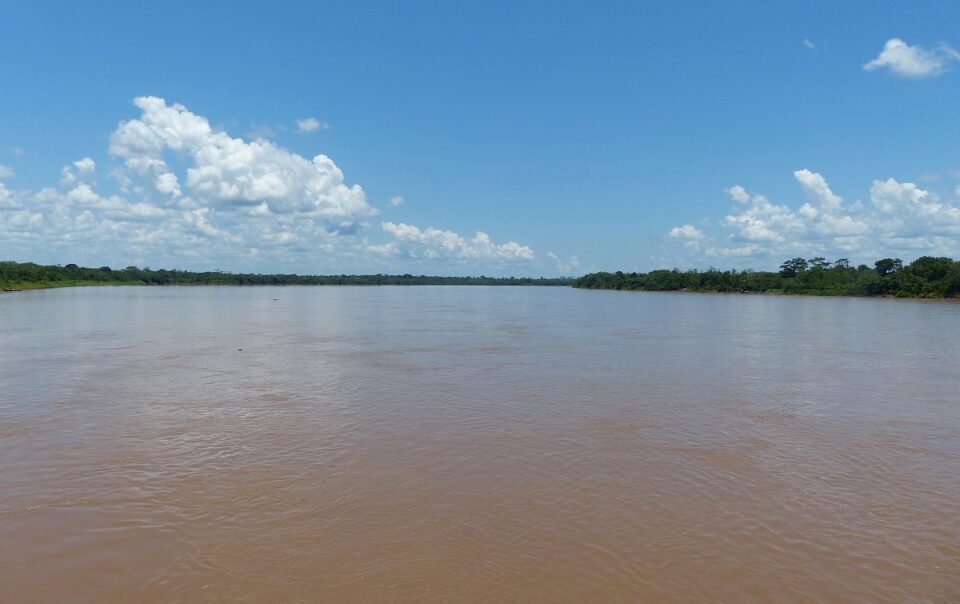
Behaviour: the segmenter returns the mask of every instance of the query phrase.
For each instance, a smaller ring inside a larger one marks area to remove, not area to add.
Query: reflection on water
[[[957,602],[960,592],[960,304],[906,301],[598,292],[548,288],[195,288],[85,288],[1,295],[0,302],[0,600],[5,602],[628,601],[687,602]]]

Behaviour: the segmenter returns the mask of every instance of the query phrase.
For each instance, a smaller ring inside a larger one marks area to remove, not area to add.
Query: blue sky
[[[910,259],[927,254],[960,256],[956,99],[960,82],[960,7],[948,2],[660,3],[357,2],[291,3],[7,3],[0,29],[0,258],[24,261],[261,271],[537,275],[579,274],[589,270],[647,270],[664,266],[772,268],[788,257],[820,255],[866,262],[888,255]]]

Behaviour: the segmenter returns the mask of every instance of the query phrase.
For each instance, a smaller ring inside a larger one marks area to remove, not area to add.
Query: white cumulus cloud
[[[296,121],[297,127],[297,131],[301,133],[310,133],[315,132],[321,129],[327,129],[329,126],[324,122],[312,117],[301,119]]]
[[[750,197],[745,188],[740,185],[735,185],[725,190],[731,199],[738,203],[744,204],[749,203]]]
[[[841,197],[833,193],[824,177],[819,174],[806,169],[802,169],[794,172],[794,176],[799,183],[811,202],[829,209],[838,209],[842,201]]]
[[[841,196],[835,193],[821,174],[805,169],[794,171],[794,176],[807,200],[798,207],[771,202],[765,195],[748,193],[741,185],[726,189],[734,204],[732,211],[719,222],[726,236],[714,238],[689,224],[674,228],[667,235],[668,239],[678,241],[703,258],[751,258],[768,261],[794,256],[848,256],[867,260],[875,256],[909,256],[911,251],[921,250],[927,254],[960,255],[960,208],[942,199],[934,192],[922,189],[915,184],[891,179],[873,181],[870,191],[870,205],[858,203],[845,205]]]
[[[72,164],[65,166],[61,170],[61,184],[68,186],[78,183],[92,184],[96,174],[96,164],[94,160],[88,157],[79,160],[72,162]]]
[[[384,231],[393,236],[394,241],[381,246],[371,246],[372,251],[387,254],[429,259],[489,259],[502,261],[533,260],[535,256],[531,248],[512,241],[502,244],[494,244],[488,234],[478,231],[471,240],[457,233],[432,227],[422,230],[415,226],[402,223],[384,222],[380,225]]]
[[[120,266],[134,263],[184,268],[277,271],[368,271],[387,264],[401,270],[410,257],[455,260],[458,267],[502,266],[505,261],[532,261],[533,249],[514,242],[498,244],[482,232],[469,239],[452,232],[392,223],[374,231],[369,220],[379,212],[369,204],[361,186],[347,183],[342,172],[332,159],[321,153],[309,159],[264,139],[247,141],[210,126],[208,119],[158,97],[139,97],[133,100],[141,115],[120,123],[111,135],[108,151],[115,167],[99,180],[97,161],[86,156],[63,167],[58,184],[35,191],[10,189],[0,180],[0,258],[57,263],[71,262]],[[0,178],[12,177],[12,171],[0,173]]]
[[[182,193],[179,185],[179,181],[175,173],[169,172],[157,174],[155,184],[156,190],[161,193],[169,195],[172,197],[180,197]]]
[[[685,224],[681,226],[672,228],[667,234],[667,238],[680,241],[687,247],[693,250],[699,250],[701,242],[706,238],[701,230],[690,224]]]
[[[901,183],[890,177],[885,181],[874,181],[870,190],[872,204],[888,219],[884,224],[889,228],[905,236],[928,235],[960,235],[960,209],[940,199],[935,193],[921,189],[913,183]]]
[[[155,188],[162,193],[172,194],[179,190],[176,181],[163,175],[172,173],[166,159],[168,153],[184,154],[192,161],[186,172],[185,183],[197,200],[225,210],[266,204],[272,213],[293,213],[338,220],[375,214],[359,185],[347,186],[341,171],[328,156],[318,155],[309,160],[262,138],[248,142],[213,129],[205,118],[192,113],[180,104],[169,105],[162,99],[154,97],[138,97],[134,102],[142,111],[141,118],[121,123],[111,138],[110,153],[123,159],[130,170],[141,175],[155,174]]]
[[[704,236],[702,232],[691,224],[686,224],[680,227],[673,227],[667,236],[670,238],[685,241],[699,241],[703,240]]]
[[[20,207],[12,192],[7,189],[2,181],[0,181],[0,210],[7,209],[15,209]]]
[[[925,49],[918,45],[911,46],[899,38],[892,38],[886,42],[882,51],[876,58],[865,64],[863,68],[868,71],[883,69],[888,69],[895,74],[902,77],[913,78],[931,77],[939,75],[946,71],[951,62],[960,59],[960,53],[947,45],[943,44],[933,49]]]

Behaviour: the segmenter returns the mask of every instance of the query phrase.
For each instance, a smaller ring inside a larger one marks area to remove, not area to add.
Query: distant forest
[[[219,272],[198,272],[130,267],[116,270],[106,266],[98,268],[86,268],[71,264],[64,266],[9,262],[0,262],[0,289],[5,291],[55,287],[94,285],[433,285],[570,286],[572,279],[468,277],[444,277],[406,274],[402,275],[307,275],[285,274],[254,274]]]
[[[890,258],[879,260],[871,267],[862,264],[854,268],[846,258],[831,263],[820,257],[811,259],[795,258],[784,262],[778,272],[745,271],[709,269],[705,271],[657,270],[646,273],[601,272],[588,274],[576,280],[573,287],[591,289],[658,291],[739,292],[755,292],[795,294],[940,298],[960,296],[960,262],[944,257],[922,257],[905,266],[900,259]]]
[[[71,264],[64,266],[0,261],[0,290],[7,291],[53,287],[96,285],[485,285],[508,286],[570,286],[587,289],[654,291],[732,292],[931,298],[960,297],[960,262],[944,257],[922,257],[907,265],[895,257],[875,261],[873,268],[866,265],[852,266],[846,258],[830,262],[820,257],[810,259],[796,258],[784,262],[778,272],[724,270],[656,270],[648,273],[600,272],[588,274],[577,279],[551,278],[444,277],[420,275],[311,275],[234,273],[215,271],[199,272],[131,267],[116,270],[109,267],[86,268]]]

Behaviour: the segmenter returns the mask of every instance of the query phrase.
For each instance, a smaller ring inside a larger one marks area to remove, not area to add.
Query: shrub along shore
[[[862,264],[854,268],[846,258],[831,263],[820,257],[811,259],[795,258],[784,262],[778,272],[720,270],[712,268],[706,271],[657,270],[646,273],[601,272],[588,274],[576,280],[572,287],[588,289],[655,291],[729,292],[853,296],[878,296],[924,298],[941,298],[960,297],[960,262],[944,257],[922,257],[905,266],[900,259],[887,258],[876,261],[872,267]]]
[[[0,290],[7,291],[61,287],[111,285],[440,285],[569,286],[574,280],[569,278],[544,278],[447,277],[405,274],[401,275],[307,275],[285,274],[238,274],[218,271],[202,272],[141,268],[133,266],[116,270],[106,266],[98,268],[86,268],[71,264],[65,266],[28,263],[0,262]]]

